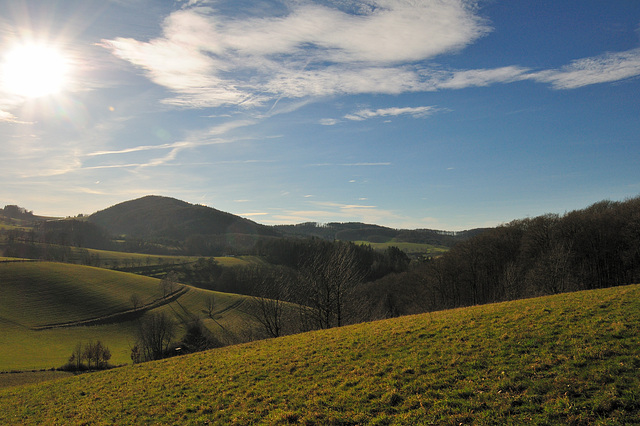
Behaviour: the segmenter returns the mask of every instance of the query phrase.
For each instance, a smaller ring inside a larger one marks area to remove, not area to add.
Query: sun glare
[[[68,62],[56,49],[43,45],[22,45],[14,48],[5,55],[2,67],[2,85],[4,90],[11,93],[29,98],[34,98],[58,93],[65,87],[68,71]]]

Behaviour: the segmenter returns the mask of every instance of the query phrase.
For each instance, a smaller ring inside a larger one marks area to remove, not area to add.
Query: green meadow
[[[4,424],[292,424],[483,424],[636,424],[640,416],[640,285],[633,285],[435,312],[243,344],[185,356],[38,384],[0,389],[0,422]]]
[[[28,384],[34,384],[57,379],[70,377],[74,375],[74,373],[64,371],[50,370],[45,370],[41,371],[13,372],[6,372],[0,373],[0,388],[13,387]]]
[[[112,351],[111,363],[116,365],[130,363],[130,350],[134,343],[137,320],[142,316],[154,312],[166,312],[180,325],[177,338],[181,338],[187,325],[198,319],[223,343],[234,343],[245,338],[243,334],[259,332],[259,326],[240,310],[247,297],[216,292],[185,286],[172,297],[165,299],[158,279],[121,272],[78,265],[33,261],[15,261],[5,258],[0,264],[0,349],[0,371],[43,369],[60,367],[65,363],[77,343],[100,340]],[[134,312],[131,294],[137,294],[143,307]],[[214,300],[213,318],[209,317],[206,307],[207,302],[212,296]]]
[[[87,253],[99,260],[100,266],[105,267],[112,267],[115,265],[123,266],[127,265],[152,266],[171,264],[183,264],[196,262],[201,256],[154,255],[139,253],[133,253],[94,249],[88,249],[71,247],[71,261],[79,263]],[[222,266],[244,266],[256,261],[254,257],[250,256],[240,256],[238,257],[224,256],[213,257]]]
[[[354,243],[364,245],[370,245],[375,250],[385,250],[391,247],[396,247],[401,250],[410,255],[413,254],[424,254],[434,256],[440,255],[448,251],[448,247],[434,245],[422,243],[396,242],[392,241],[381,243],[365,241],[354,241]]]

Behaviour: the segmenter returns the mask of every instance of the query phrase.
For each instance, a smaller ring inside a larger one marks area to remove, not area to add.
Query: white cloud
[[[320,124],[326,126],[331,126],[335,125],[339,123],[339,120],[336,119],[326,118],[324,119],[319,120],[319,121]]]
[[[234,5],[227,10],[243,13],[242,17],[225,15],[227,2],[221,0],[213,2],[188,0],[162,22],[162,36],[146,41],[124,38],[103,40],[102,44],[115,55],[141,69],[150,80],[172,92],[162,103],[183,108],[201,108],[227,105],[253,107],[284,98],[293,99],[364,93],[394,94],[484,86],[526,80],[549,83],[556,89],[569,89],[597,83],[610,82],[640,75],[639,49],[578,60],[560,69],[536,71],[516,65],[474,70],[446,70],[429,66],[427,62],[440,55],[458,51],[492,30],[476,13],[475,2],[468,0],[408,0],[326,1],[319,4],[303,1],[282,2],[277,15],[262,16],[252,15],[252,8]],[[333,125],[337,121],[325,120],[320,124]]]
[[[352,167],[372,167],[385,166],[389,166],[393,163],[387,162],[362,162],[360,163],[321,163],[313,164],[310,166],[321,167],[333,167],[337,166]]]
[[[284,210],[279,213],[274,213],[269,219],[262,221],[265,223],[296,223],[312,221],[338,221],[343,222],[354,221],[368,223],[386,223],[406,220],[406,218],[392,211],[381,209],[373,205],[348,204],[333,202],[327,202],[309,201],[309,204],[316,207],[314,210]]]
[[[550,83],[554,89],[574,89],[594,84],[619,81],[640,75],[640,49],[633,49],[628,51],[608,53],[598,56],[576,60],[559,69],[538,71],[533,71],[527,68],[516,66],[510,66],[492,69],[481,69],[475,70],[426,72],[425,75],[430,75],[430,84],[435,90],[448,89],[461,89],[469,87],[486,86],[497,83],[507,83],[526,80],[531,80],[543,83]]]
[[[425,117],[430,115],[437,111],[437,108],[430,106],[423,106],[419,107],[396,107],[373,110],[367,109],[360,110],[352,114],[345,115],[344,118],[350,120],[360,121],[377,117],[388,117],[404,115],[408,115],[417,118]]]
[[[246,106],[254,106],[282,96],[293,98],[358,93],[397,93],[424,89],[423,79],[412,64],[462,48],[490,31],[483,20],[476,15],[467,0],[432,0],[419,2],[410,0],[373,0],[362,4],[357,13],[348,13],[337,7],[299,2],[288,4],[288,14],[283,16],[251,17],[242,20],[226,16],[214,8],[200,6],[188,7],[198,2],[191,2],[167,17],[163,23],[163,36],[146,42],[128,38],[105,39],[102,44],[115,55],[142,69],[151,81],[171,90],[176,96],[165,99],[164,103],[189,108],[212,107],[228,104]]]
[[[181,18],[198,21],[198,43],[202,44],[202,30],[215,29],[217,38],[212,53],[237,52],[239,56],[264,56],[281,55],[294,59],[301,55],[305,62],[313,57],[318,62],[350,63],[369,62],[378,64],[417,61],[463,47],[487,32],[487,27],[462,0],[415,1],[407,0],[379,0],[370,2],[374,10],[361,10],[359,14],[346,13],[336,8],[304,2],[290,4],[290,12],[287,16],[262,17],[240,20],[222,20],[215,12],[203,14],[204,9],[188,11]],[[209,25],[203,29],[201,19],[208,21]],[[308,51],[307,46],[313,46],[312,57]],[[195,18],[191,12],[200,15]]]
[[[312,96],[318,97],[335,95],[372,93],[389,94],[398,94],[409,92],[435,90],[433,84],[422,77],[414,66],[378,67],[364,64],[349,66],[345,65],[328,66],[321,69],[310,70],[284,69],[273,75],[269,81],[264,84],[264,90],[270,93],[293,98]]]
[[[460,71],[434,73],[433,81],[433,86],[439,89],[460,89],[470,87],[479,87],[486,86],[497,83],[507,83],[528,78],[527,73],[528,69],[515,66],[509,66],[492,69],[483,69]]]
[[[594,84],[618,81],[640,75],[640,49],[632,49],[632,50],[621,52],[609,53],[599,56],[581,59],[574,61],[568,65],[557,70],[549,70],[530,74],[530,78],[540,82],[551,83],[553,88],[558,89],[573,89]]]
[[[6,111],[0,110],[0,122],[14,122],[16,119],[16,117],[12,114]]]
[[[217,76],[217,71],[224,66],[201,52],[186,40],[182,40],[179,36],[172,39],[160,39],[145,43],[130,39],[119,38],[103,42],[103,46],[108,48],[116,55],[145,70],[149,79],[158,85],[166,87],[178,94],[176,97],[164,99],[164,103],[178,106],[191,108],[214,107],[226,104],[249,104],[257,102],[251,100],[251,95],[235,88],[232,82],[223,79]]]
[[[361,167],[380,166],[389,166],[392,164],[389,162],[382,162],[368,163],[365,162],[361,163],[346,163],[340,164],[341,166],[354,167]]]

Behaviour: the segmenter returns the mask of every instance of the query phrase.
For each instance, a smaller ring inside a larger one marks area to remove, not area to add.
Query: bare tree
[[[335,326],[340,326],[344,324],[344,308],[347,295],[363,280],[364,274],[359,263],[355,246],[351,243],[336,243],[329,252],[318,252],[305,264],[304,273],[307,284],[306,304],[312,309],[305,311],[320,328],[329,328]]]
[[[99,341],[87,343],[84,348],[84,357],[87,361],[89,369],[94,368],[98,369],[106,367],[111,357],[110,350],[105,346]]]
[[[205,301],[205,307],[207,314],[209,318],[214,319],[215,303],[215,299],[213,295],[210,295]]]
[[[174,293],[178,288],[178,274],[174,271],[170,271],[163,277],[160,283],[160,287],[163,297],[166,297]]]
[[[252,296],[247,312],[258,321],[262,325],[269,336],[274,337],[278,337],[283,334],[283,330],[285,323],[285,311],[291,285],[290,275],[282,268],[276,268],[268,270],[264,270],[260,273],[256,274],[259,281],[254,285],[254,290],[258,296]]]
[[[163,358],[167,352],[175,333],[175,324],[164,312],[147,315],[139,324],[137,331],[137,346],[142,359],[145,360],[154,360]]]
[[[135,312],[136,311],[142,306],[142,300],[140,296],[136,293],[133,293],[130,297],[130,301]]]
[[[69,364],[73,366],[77,371],[81,370],[83,368],[84,352],[83,345],[79,341],[74,349],[70,358],[69,359]]]
[[[73,369],[77,371],[83,370],[85,368],[83,363],[86,359],[88,369],[103,369],[108,367],[108,362],[111,358],[111,353],[109,349],[98,340],[98,341],[85,344],[79,343],[75,347],[69,360],[69,366]]]

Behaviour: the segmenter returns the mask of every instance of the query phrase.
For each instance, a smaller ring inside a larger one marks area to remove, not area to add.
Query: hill
[[[295,225],[277,225],[273,227],[284,235],[308,237],[317,237],[329,240],[356,241],[364,241],[372,243],[402,243],[425,244],[436,246],[450,247],[458,242],[463,241],[486,230],[486,228],[481,228],[456,232],[425,229],[418,229],[412,230],[391,228],[378,225],[355,222],[340,223],[336,222],[321,224],[314,222],[308,222]]]
[[[75,218],[57,219],[34,216],[32,212],[17,206],[8,206],[0,210],[0,244],[9,237],[8,231],[12,229],[10,255],[24,257],[43,257],[42,253],[34,253],[32,248],[23,243],[36,241],[41,243],[129,252],[210,256],[252,254],[259,243],[283,237],[301,238],[316,237],[330,241],[337,240],[371,244],[374,249],[383,250],[390,246],[400,247],[404,251],[414,257],[438,255],[454,245],[486,230],[478,229],[457,232],[422,229],[397,229],[376,225],[356,222],[319,224],[314,222],[291,225],[265,226],[244,218],[209,207],[191,204],[174,198],[151,195],[117,204],[88,216],[81,215]]]
[[[248,333],[258,337],[261,327],[241,309],[247,297],[193,288],[189,286],[177,287],[174,293],[164,297],[159,279],[92,267],[49,262],[28,261],[4,258],[0,260],[0,354],[0,371],[61,367],[66,362],[76,343],[100,340],[111,349],[114,364],[131,363],[130,350],[135,340],[135,331],[138,319],[155,312],[166,312],[179,326],[177,339],[181,338],[189,324],[198,319],[220,341],[227,344],[245,341]],[[208,314],[206,304],[213,296],[215,303],[211,318]],[[130,297],[137,294],[139,306],[135,310]]]
[[[62,380],[0,391],[0,421],[4,424],[43,424],[78,423],[141,424],[147,423],[284,424],[288,423],[321,424],[626,424],[637,422],[640,411],[638,392],[640,385],[640,286],[634,285],[436,312],[262,341]]]
[[[87,220],[100,226],[113,235],[125,235],[146,240],[163,239],[183,241],[188,237],[194,235],[219,235],[234,234],[268,236],[277,236],[278,232],[271,228],[240,217],[205,206],[192,204],[168,197],[154,196],[146,196],[141,198],[121,203],[90,215]]]

